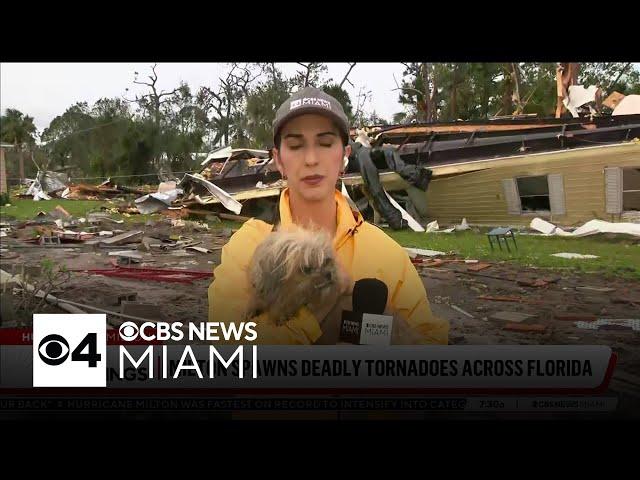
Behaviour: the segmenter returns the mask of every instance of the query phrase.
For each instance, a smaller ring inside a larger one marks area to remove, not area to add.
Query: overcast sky
[[[150,63],[1,63],[0,68],[0,107],[3,113],[6,108],[15,108],[33,117],[39,132],[48,126],[51,120],[76,102],[87,101],[90,105],[100,98],[122,96],[129,87],[128,98],[133,98],[135,93],[146,88],[132,84],[135,70],[143,77],[151,72]],[[378,115],[390,120],[394,113],[402,111],[402,107],[398,102],[398,91],[392,91],[396,86],[393,75],[400,82],[404,68],[401,63],[357,63],[349,77],[355,87],[345,84],[354,105],[359,89],[364,87],[372,92],[372,102],[364,109],[368,111],[375,110]],[[189,84],[193,91],[203,85],[215,87],[229,65],[221,63],[159,63],[157,69],[159,89],[170,91],[182,80]],[[328,63],[328,76],[339,82],[348,70],[348,63]],[[278,64],[287,77],[293,76],[300,66],[293,63]]]
[[[6,108],[15,108],[33,117],[40,134],[50,121],[76,102],[85,101],[92,105],[98,98],[123,96],[127,87],[129,98],[133,98],[135,93],[145,91],[145,87],[132,84],[135,70],[142,78],[151,72],[150,63],[0,63],[0,108],[3,113]],[[390,121],[394,113],[402,111],[402,107],[398,102],[398,94],[394,77],[400,82],[404,66],[400,63],[357,63],[349,77],[355,87],[345,84],[354,105],[358,93],[363,86],[372,93],[372,101],[364,107],[369,114],[373,109],[380,116]],[[229,65],[222,63],[159,63],[157,69],[159,89],[169,91],[176,87],[181,80],[189,84],[193,91],[204,85],[215,88],[218,83],[218,78],[224,74]],[[339,82],[348,69],[348,63],[328,63],[328,76]],[[300,66],[294,63],[278,64],[288,78],[293,76]],[[640,64],[635,63],[636,69],[640,69]]]

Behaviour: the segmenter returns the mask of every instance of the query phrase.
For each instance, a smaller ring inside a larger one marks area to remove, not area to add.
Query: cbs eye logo
[[[119,334],[121,338],[125,341],[132,341],[136,339],[139,333],[139,328],[135,323],[131,322],[124,322],[119,328]]]
[[[39,345],[38,352],[40,357],[45,364],[52,366],[62,365],[68,358],[70,349],[69,345],[65,338],[60,335],[55,334],[51,334],[42,339]],[[101,355],[97,353],[97,333],[89,333],[84,338],[71,353],[71,361],[87,361],[90,368],[95,368],[101,359]],[[88,351],[83,353],[86,348]]]
[[[33,319],[33,387],[106,387],[106,314],[34,314]]]

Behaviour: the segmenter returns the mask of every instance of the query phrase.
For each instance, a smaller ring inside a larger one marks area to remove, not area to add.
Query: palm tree
[[[21,180],[25,179],[24,170],[24,158],[23,151],[24,147],[31,148],[35,143],[34,135],[36,132],[36,128],[33,122],[33,117],[24,114],[18,110],[9,108],[5,110],[5,115],[2,115],[0,123],[1,139],[6,142],[13,143],[19,156],[19,171]]]

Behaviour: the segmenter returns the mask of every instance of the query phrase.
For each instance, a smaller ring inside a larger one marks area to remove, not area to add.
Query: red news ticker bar
[[[33,341],[33,337],[32,328],[25,327],[23,328],[14,328],[0,329],[0,345],[32,345]],[[122,344],[131,345],[161,345],[163,342],[156,340],[148,341],[138,338],[133,341],[125,341],[121,338],[117,329],[107,330],[107,345],[118,345]]]

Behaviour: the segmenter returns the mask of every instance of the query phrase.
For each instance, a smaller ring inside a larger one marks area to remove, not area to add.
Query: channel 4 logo
[[[106,314],[34,314],[33,321],[33,387],[106,387]]]

